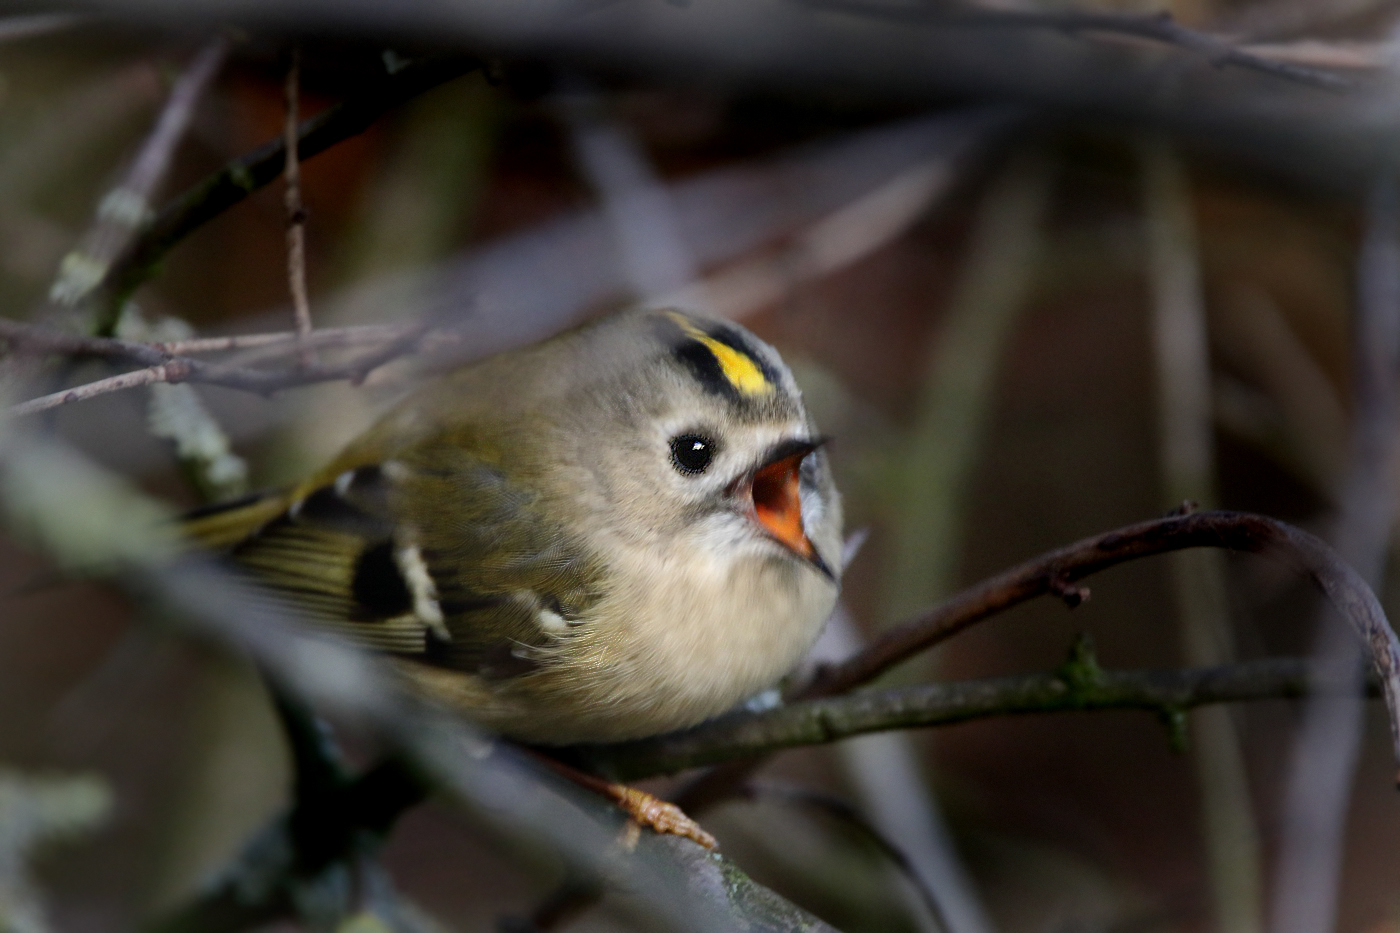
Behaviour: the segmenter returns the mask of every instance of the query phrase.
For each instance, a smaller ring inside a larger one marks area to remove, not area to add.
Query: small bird
[[[736,325],[674,310],[630,310],[603,318],[532,346],[487,358],[425,383],[394,407],[320,472],[288,490],[192,512],[183,525],[195,542],[222,551],[315,624],[390,656],[415,687],[490,731],[536,746],[612,742],[678,730],[725,712],[775,684],[807,652],[833,608],[841,574],[842,507],[824,452],[791,373],[774,349]]]

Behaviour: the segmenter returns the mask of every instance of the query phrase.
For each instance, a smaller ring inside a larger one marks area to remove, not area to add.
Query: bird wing
[[[224,551],[277,597],[321,627],[368,647],[495,680],[529,673],[548,663],[551,648],[581,624],[599,593],[600,566],[557,521],[550,521],[537,495],[509,482],[498,466],[463,454],[459,446],[425,442],[397,452],[389,463],[341,464],[311,482],[286,493],[251,498],[190,514],[184,522],[185,533],[203,546]]]

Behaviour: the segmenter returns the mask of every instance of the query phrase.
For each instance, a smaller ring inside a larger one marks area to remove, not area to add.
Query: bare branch
[[[1095,665],[1067,664],[1061,671],[955,683],[936,683],[886,690],[864,690],[841,696],[801,701],[763,712],[737,714],[684,732],[589,750],[593,760],[620,780],[629,780],[771,753],[780,749],[827,743],[869,732],[945,725],[998,716],[1088,710],[1133,709],[1172,713],[1208,704],[1300,697],[1316,686],[1315,668],[1302,659],[1270,659],[1220,667],[1146,671],[1103,671]]]
[[[1082,578],[1129,560],[1194,547],[1217,547],[1252,552],[1280,559],[1308,577],[1361,636],[1382,679],[1390,717],[1392,742],[1400,760],[1400,730],[1396,714],[1400,685],[1400,648],[1377,600],[1365,582],[1321,539],[1283,523],[1256,514],[1217,511],[1164,517],[1092,537],[1041,556],[968,589],[920,617],[889,630],[874,643],[843,663],[819,669],[811,682],[793,691],[794,700],[814,699],[843,693],[874,679],[893,666],[983,620],[1042,595],[1056,595],[1072,609],[1086,598],[1088,589],[1072,585]],[[692,814],[735,793],[762,762],[732,760],[692,779],[675,797],[676,802]]]
[[[189,362],[181,360],[172,360],[165,363],[121,374],[43,396],[12,406],[6,413],[13,417],[23,417],[43,412],[65,405],[128,389],[160,383],[179,383],[185,381],[190,375]]]
[[[65,331],[32,325],[0,317],[0,338],[9,344],[12,351],[56,353],[78,357],[89,356],[116,359],[144,365],[154,365],[168,361],[170,355],[157,345],[117,339],[89,337]]]
[[[822,671],[799,695],[804,698],[837,694],[872,680],[889,668],[991,616],[1035,597],[1053,593],[1094,573],[1137,558],[1195,547],[1217,547],[1260,554],[1285,562],[1306,576],[1322,591],[1362,639],[1381,678],[1391,718],[1392,740],[1400,757],[1400,646],[1368,584],[1321,539],[1288,524],[1262,516],[1228,511],[1212,511],[1150,520],[1086,539],[1027,562],[962,593],[923,616],[892,629],[855,657]]]
[[[50,291],[49,300],[60,307],[75,307],[93,293],[110,271],[112,262],[131,242],[136,233],[148,220],[151,196],[168,169],[176,147],[187,129],[199,100],[227,57],[229,38],[221,35],[208,43],[194,58],[173,87],[155,127],[147,138],[121,183],[106,194],[98,210],[97,221],[86,234],[80,247],[64,258],[59,274]],[[100,332],[107,332],[115,322],[115,311]]]
[[[1248,51],[1220,37],[1184,27],[1175,21],[1169,12],[1143,14],[1088,10],[1019,10],[940,5],[930,3],[912,4],[867,3],[862,0],[802,0],[807,6],[817,9],[925,25],[1058,30],[1073,34],[1094,33],[1143,39],[1181,48],[1204,58],[1217,67],[1232,65],[1332,90],[1350,89],[1356,85],[1350,79],[1333,73]]]
[[[307,291],[305,261],[305,228],[306,214],[301,195],[300,168],[297,144],[299,125],[300,65],[300,49],[294,45],[285,83],[285,102],[286,112],[283,140],[285,156],[284,162],[286,227],[289,285],[292,298],[295,328],[300,340],[304,341],[312,329],[312,324]],[[299,350],[299,360],[302,366],[310,366],[314,361],[314,355],[310,349],[304,347]]]
[[[22,352],[40,352],[119,359],[153,365],[175,356],[250,350],[268,350],[284,353],[294,352],[301,336],[290,331],[216,337],[198,337],[178,340],[142,342],[114,338],[90,337],[0,318],[0,339]],[[315,329],[303,342],[317,348],[331,348],[376,345],[398,340],[406,335],[422,333],[422,326],[415,324],[382,324]],[[449,331],[436,330],[422,336],[426,339],[456,340]]]
[[[358,384],[377,368],[417,350],[429,333],[427,324],[339,329],[312,333],[306,342],[296,334],[253,335],[248,338],[220,338],[162,343],[145,343],[109,338],[84,337],[0,318],[0,338],[17,347],[78,356],[96,356],[141,364],[144,368],[45,395],[10,407],[8,415],[25,416],[134,387],[159,383],[202,383],[264,394],[302,385],[345,379]],[[252,347],[269,349],[279,353],[296,351],[305,346],[351,346],[377,343],[379,347],[335,364],[320,363],[283,370],[262,369],[196,360],[172,351],[190,346],[204,352]]]
[[[280,138],[234,160],[163,207],[142,229],[130,245],[105,271],[99,286],[108,314],[113,316],[124,298],[150,277],[164,255],[185,236],[281,176],[286,164],[286,145]],[[447,81],[479,68],[480,59],[461,55],[442,55],[404,63],[397,59],[386,62],[385,73],[379,81],[353,97],[301,123],[298,132],[298,157],[303,161],[364,130],[387,111]]]
[[[417,330],[417,325],[378,324],[374,325],[358,325],[339,328],[323,328],[314,330],[304,338],[295,332],[279,332],[219,337],[204,337],[153,344],[166,353],[183,355],[281,347],[290,351],[291,345],[301,341],[318,348],[375,345],[396,339],[409,332]]]

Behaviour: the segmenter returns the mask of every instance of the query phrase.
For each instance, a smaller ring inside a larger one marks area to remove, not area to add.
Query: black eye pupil
[[[693,433],[674,437],[670,443],[673,464],[677,470],[683,474],[690,475],[701,473],[709,466],[714,456],[715,448],[714,442],[708,438]]]

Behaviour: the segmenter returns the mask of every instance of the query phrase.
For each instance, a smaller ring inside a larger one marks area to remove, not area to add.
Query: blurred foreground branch
[[[627,781],[803,745],[822,744],[869,732],[944,725],[1006,715],[1116,709],[1148,710],[1170,720],[1188,709],[1210,704],[1303,697],[1316,682],[1314,667],[1303,659],[1272,659],[1211,668],[1153,671],[1106,671],[1099,668],[1091,653],[1080,649],[1056,672],[946,684],[932,684],[889,690],[867,690],[840,697],[800,702],[773,710],[729,717],[689,731],[623,744],[584,749],[589,761]],[[401,761],[392,758],[332,792],[302,797],[296,812],[265,829],[229,873],[194,904],[152,928],[159,933],[239,929],[277,916],[297,900],[297,891],[315,882],[327,869],[378,843],[400,812],[422,800],[425,789],[419,777]],[[648,845],[675,848],[682,844],[647,834]],[[254,898],[247,893],[251,878],[267,879]]]
[[[162,179],[166,176],[178,145],[193,120],[199,102],[226,59],[230,44],[227,37],[221,35],[210,41],[194,58],[173,87],[156,125],[146,139],[120,184],[107,193],[98,209],[96,218],[79,247],[66,255],[49,294],[49,301],[58,307],[73,308],[89,298],[111,272],[119,256],[129,248],[151,213],[150,201]]]
[[[1098,10],[1045,10],[981,8],[971,5],[958,6],[940,3],[905,4],[871,3],[860,0],[803,0],[811,8],[923,25],[993,27],[1008,29],[1039,29],[1056,30],[1071,34],[1097,34],[1138,38],[1177,47],[1201,56],[1217,67],[1229,65],[1245,68],[1323,88],[1339,90],[1355,86],[1350,79],[1328,72],[1248,51],[1221,37],[1182,26],[1166,11],[1145,14]]]
[[[1172,22],[1100,20],[1095,24],[1046,21],[932,22],[924,29],[870,15],[839,14],[788,0],[719,0],[681,5],[660,0],[623,0],[580,8],[571,3],[533,7],[468,0],[448,4],[419,0],[394,4],[304,2],[291,5],[278,0],[30,0],[38,10],[96,10],[169,24],[229,16],[241,22],[298,30],[383,35],[386,30],[515,60],[542,61],[588,74],[600,71],[749,92],[840,93],[854,99],[912,104],[950,100],[1015,102],[1099,121],[1125,119],[1189,135],[1251,159],[1332,184],[1352,184],[1394,156],[1395,76],[1386,68],[1356,79],[1355,88],[1342,94],[1322,71],[1291,72],[1292,63],[1233,47],[1223,38],[1185,31]],[[1081,41],[1066,30],[1113,36],[1115,41]],[[927,8],[911,4],[901,15],[924,16]],[[1213,61],[1225,61],[1237,67],[1215,68]]]
[[[63,447],[10,430],[0,446],[0,492],[12,527],[67,566],[104,572],[139,598],[156,602],[188,632],[255,659],[286,694],[366,726],[427,786],[450,797],[502,840],[543,845],[577,871],[633,899],[654,929],[734,930],[737,915],[754,930],[813,929],[814,921],[692,845],[645,835],[642,848],[632,855],[617,852],[612,839],[619,816],[611,812],[612,831],[585,813],[607,805],[581,797],[520,762],[506,746],[486,742],[464,723],[403,693],[376,660],[327,638],[311,635],[211,564],[177,556],[181,548],[154,504]],[[965,720],[981,711],[1007,712],[1123,706],[1171,711],[1195,703],[1297,694],[1308,688],[1308,669],[1278,661],[1215,671],[1108,675],[1083,652],[1058,673],[964,688],[960,695],[944,685],[822,699],[631,746],[630,759],[614,750],[615,767],[634,775],[879,729]],[[1317,539],[1270,519],[1230,513],[1207,513],[1148,522],[1082,542],[995,579],[949,604],[982,608],[932,628],[945,636],[1037,592],[1079,593],[1069,582],[1123,560],[1194,544],[1279,550],[1323,588],[1354,625],[1365,631],[1376,664],[1393,690],[1395,651],[1387,623],[1369,590]],[[289,821],[284,829],[271,828],[226,877],[239,898],[239,904],[287,904],[286,872],[305,872],[309,850],[294,844],[290,855],[273,843],[296,830]],[[888,641],[837,670],[879,671],[870,661],[891,657]],[[396,813],[375,812],[376,825],[386,825]],[[318,830],[319,841],[337,838]],[[376,792],[376,801],[396,799]]]
[[[830,928],[747,879],[739,870],[688,842],[644,838],[636,853],[622,852],[614,842],[622,819],[611,807],[539,771],[503,744],[489,742],[464,722],[405,693],[380,661],[325,636],[313,635],[238,580],[206,560],[179,556],[184,548],[160,506],[68,448],[12,429],[0,436],[0,498],[11,530],[66,568],[111,579],[185,633],[256,661],[285,695],[365,727],[422,783],[455,803],[500,842],[519,854],[547,852],[578,874],[606,885],[648,929],[699,931],[818,931]],[[238,912],[230,930],[269,916],[310,916],[328,905],[295,903],[287,872],[302,880],[318,861],[316,853],[330,848],[328,871],[347,872],[336,838],[322,826],[299,838],[296,823],[308,813],[301,807],[261,835],[210,895]],[[347,839],[392,819],[400,809],[390,794],[357,790],[357,780],[344,800],[319,792],[309,803],[355,814]],[[313,889],[332,897],[331,910],[353,894],[349,885],[321,887],[313,870]],[[357,809],[355,793],[367,793],[366,810]],[[186,916],[210,917],[196,904]]]

